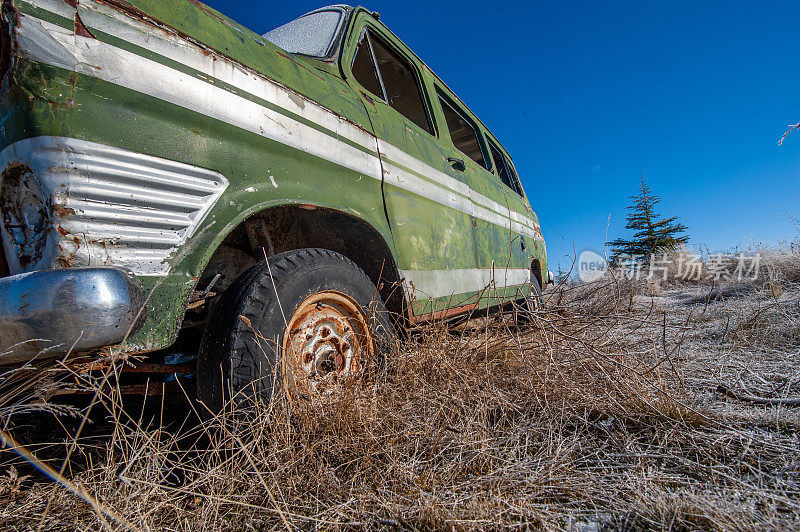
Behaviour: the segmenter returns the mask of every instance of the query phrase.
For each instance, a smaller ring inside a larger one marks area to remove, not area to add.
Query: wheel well
[[[381,235],[370,224],[354,216],[331,209],[303,205],[274,207],[251,216],[232,231],[214,253],[199,280],[198,289],[203,290],[216,278],[213,289],[217,294],[225,290],[238,276],[265,257],[286,251],[305,248],[322,248],[340,253],[354,262],[361,268],[378,288],[387,309],[399,316],[404,316],[404,299],[397,268],[389,248]]]
[[[534,277],[538,281],[540,289],[544,289],[544,284],[543,284],[541,264],[538,258],[532,261],[531,270]]]

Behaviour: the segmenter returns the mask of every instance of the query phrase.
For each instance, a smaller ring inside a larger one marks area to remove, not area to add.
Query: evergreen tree
[[[660,198],[652,193],[651,189],[647,185],[642,172],[641,179],[641,189],[638,195],[629,197],[633,203],[627,209],[629,213],[626,218],[627,222],[626,229],[633,230],[634,234],[631,240],[620,238],[605,244],[611,247],[612,257],[616,259],[623,255],[644,256],[654,253],[660,250],[671,249],[680,244],[685,244],[690,238],[684,234],[688,227],[677,221],[677,216],[664,219],[655,211],[655,206],[660,202]]]

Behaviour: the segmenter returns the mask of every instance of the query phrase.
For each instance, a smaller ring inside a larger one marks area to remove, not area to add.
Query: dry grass
[[[800,351],[797,346],[798,289],[787,280],[777,299],[762,287],[741,292],[729,287],[677,286],[646,296],[646,288],[629,282],[563,286],[551,291],[529,327],[518,329],[506,319],[482,320],[452,329],[439,325],[421,329],[395,351],[389,372],[322,410],[293,414],[282,397],[247,421],[225,415],[204,423],[185,422],[154,398],[145,409],[121,408],[119,396],[105,388],[64,473],[105,506],[141,530],[254,529],[483,529],[516,528],[592,530],[611,529],[796,529],[800,524],[800,419],[796,410],[781,406],[756,406],[731,400],[714,391],[719,384],[761,395],[784,396],[800,394]],[[0,527],[35,530],[44,519],[46,529],[120,528],[79,499],[52,484],[7,454],[0,482]],[[32,418],[3,409],[1,413],[11,430],[59,469],[80,419],[49,435],[25,427]],[[55,442],[42,446],[42,438],[60,434]],[[167,431],[161,420],[172,420]]]
[[[788,283],[800,283],[800,241],[791,243],[788,247],[773,248],[773,247],[762,246],[757,250],[762,256],[764,260],[764,279],[768,281],[772,281]]]

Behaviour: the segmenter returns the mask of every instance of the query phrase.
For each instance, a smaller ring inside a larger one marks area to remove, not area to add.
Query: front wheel
[[[381,363],[395,334],[390,319],[376,287],[357,265],[340,254],[325,249],[301,249],[278,254],[248,270],[228,289],[212,313],[201,345],[198,369],[198,397],[211,411],[220,411],[229,400],[234,408],[241,409],[254,401],[268,404],[274,391],[283,389],[292,402],[314,403],[331,399],[348,387],[360,381],[364,371]]]

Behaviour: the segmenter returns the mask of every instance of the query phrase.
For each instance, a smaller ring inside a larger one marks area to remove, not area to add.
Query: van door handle
[[[454,169],[460,172],[464,172],[466,169],[465,163],[462,159],[454,157],[448,157],[447,159],[453,168]]]

